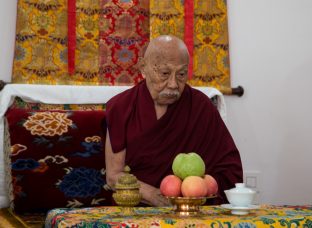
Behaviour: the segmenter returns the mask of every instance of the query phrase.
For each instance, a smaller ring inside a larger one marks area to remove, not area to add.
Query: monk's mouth
[[[164,93],[159,95],[162,97],[167,98],[177,98],[178,96],[178,94],[174,93]]]
[[[165,95],[161,97],[164,97],[162,98],[171,99],[175,99],[179,96],[175,95]]]

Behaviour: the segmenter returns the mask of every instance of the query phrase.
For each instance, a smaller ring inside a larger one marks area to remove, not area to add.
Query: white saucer
[[[249,213],[249,210],[253,210],[258,209],[261,207],[258,205],[250,205],[247,207],[243,207],[233,206],[230,204],[222,204],[221,207],[227,209],[231,210],[231,213],[235,215],[245,215]]]

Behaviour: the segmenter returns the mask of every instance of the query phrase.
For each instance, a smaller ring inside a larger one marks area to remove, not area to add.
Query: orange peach
[[[218,191],[218,186],[217,182],[214,177],[211,176],[206,174],[204,177],[204,181],[206,182],[207,190],[207,196],[214,194],[216,194]]]
[[[176,197],[181,195],[181,188],[182,180],[178,177],[174,175],[169,175],[165,177],[164,177],[162,181],[161,180],[160,188],[160,192],[165,196],[167,196]]]
[[[183,180],[181,188],[182,194],[183,196],[188,197],[203,197],[207,195],[207,185],[205,181],[202,177],[196,176],[188,176]]]

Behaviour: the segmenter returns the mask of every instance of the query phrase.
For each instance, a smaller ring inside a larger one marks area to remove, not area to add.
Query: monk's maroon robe
[[[234,187],[234,183],[242,182],[242,167],[239,153],[229,132],[220,116],[218,111],[207,96],[201,92],[187,85],[178,101],[168,107],[167,111],[161,118],[157,120],[153,101],[144,80],[136,86],[112,98],[107,104],[107,112],[106,118],[113,152],[118,152],[126,148],[126,159],[125,164],[130,166],[132,172],[139,180],[159,188],[162,178],[172,173],[171,165],[176,155],[180,153],[196,152],[202,157],[206,165],[206,174],[210,174],[217,180],[219,187],[219,199],[214,202],[219,203],[225,202],[224,190]]]

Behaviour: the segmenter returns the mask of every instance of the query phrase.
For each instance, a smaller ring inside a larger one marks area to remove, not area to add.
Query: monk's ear
[[[143,77],[144,79],[145,77],[145,71],[146,61],[143,57],[139,57],[138,61],[138,65],[139,69],[140,70]]]

